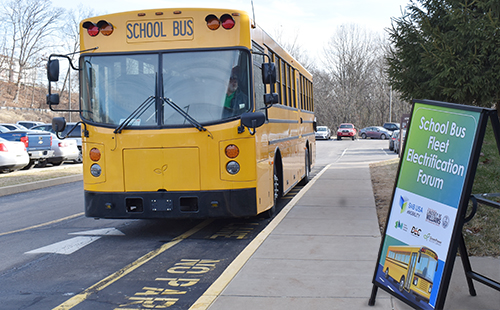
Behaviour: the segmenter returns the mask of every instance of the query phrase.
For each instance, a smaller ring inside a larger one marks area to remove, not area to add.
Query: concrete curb
[[[48,187],[55,186],[67,183],[82,181],[83,179],[83,175],[79,174],[77,175],[62,177],[40,181],[35,182],[16,185],[8,186],[0,188],[0,197],[3,196],[21,193],[25,192],[44,188]]]

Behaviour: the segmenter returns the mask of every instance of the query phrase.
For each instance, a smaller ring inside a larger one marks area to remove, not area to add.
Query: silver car
[[[10,172],[21,169],[29,163],[30,159],[25,146],[23,142],[14,141],[10,141],[0,138],[0,172]]]
[[[331,137],[331,133],[330,129],[326,126],[317,126],[317,129],[315,133],[315,138],[318,139],[324,139],[329,140]]]

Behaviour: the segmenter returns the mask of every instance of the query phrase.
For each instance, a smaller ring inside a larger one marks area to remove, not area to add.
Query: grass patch
[[[470,222],[464,225],[463,232],[469,255],[476,256],[492,256],[496,257],[500,256],[500,210],[480,204],[476,214]],[[488,123],[487,129],[482,147],[474,181],[472,194],[494,193],[500,193],[500,155],[498,150],[491,123]],[[381,233],[383,233],[392,196],[393,189],[398,167],[398,160],[384,162],[370,165],[370,170],[375,200]],[[490,198],[500,204],[500,197]],[[469,203],[469,212],[473,204]]]
[[[0,174],[0,187],[3,187],[28,183],[51,179],[62,177],[75,175],[83,173],[82,168],[82,164],[78,165],[64,165],[60,167],[46,168],[39,168],[23,171],[25,170],[17,171],[12,173]]]

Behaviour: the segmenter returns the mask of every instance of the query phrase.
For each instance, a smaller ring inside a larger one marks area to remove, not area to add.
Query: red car
[[[342,137],[347,137],[353,139],[351,140],[355,140],[357,135],[357,131],[353,124],[349,123],[343,123],[342,125],[341,123],[337,131],[337,139],[341,141]]]

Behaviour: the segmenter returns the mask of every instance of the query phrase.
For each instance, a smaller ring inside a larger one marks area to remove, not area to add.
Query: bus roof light
[[[211,30],[217,30],[220,26],[220,22],[218,18],[215,15],[211,14],[212,15],[208,15],[205,19],[207,23],[207,27]]]
[[[98,35],[99,31],[99,27],[97,26],[93,23],[89,21],[85,22],[82,24],[83,28],[87,29],[88,34],[92,37],[94,37]]]
[[[228,30],[232,29],[235,25],[235,22],[233,18],[228,14],[223,14],[220,19],[222,24],[222,27],[227,30]]]
[[[102,20],[97,23],[97,26],[102,34],[105,36],[108,36],[112,34],[114,29],[113,28],[112,24],[106,21]]]

